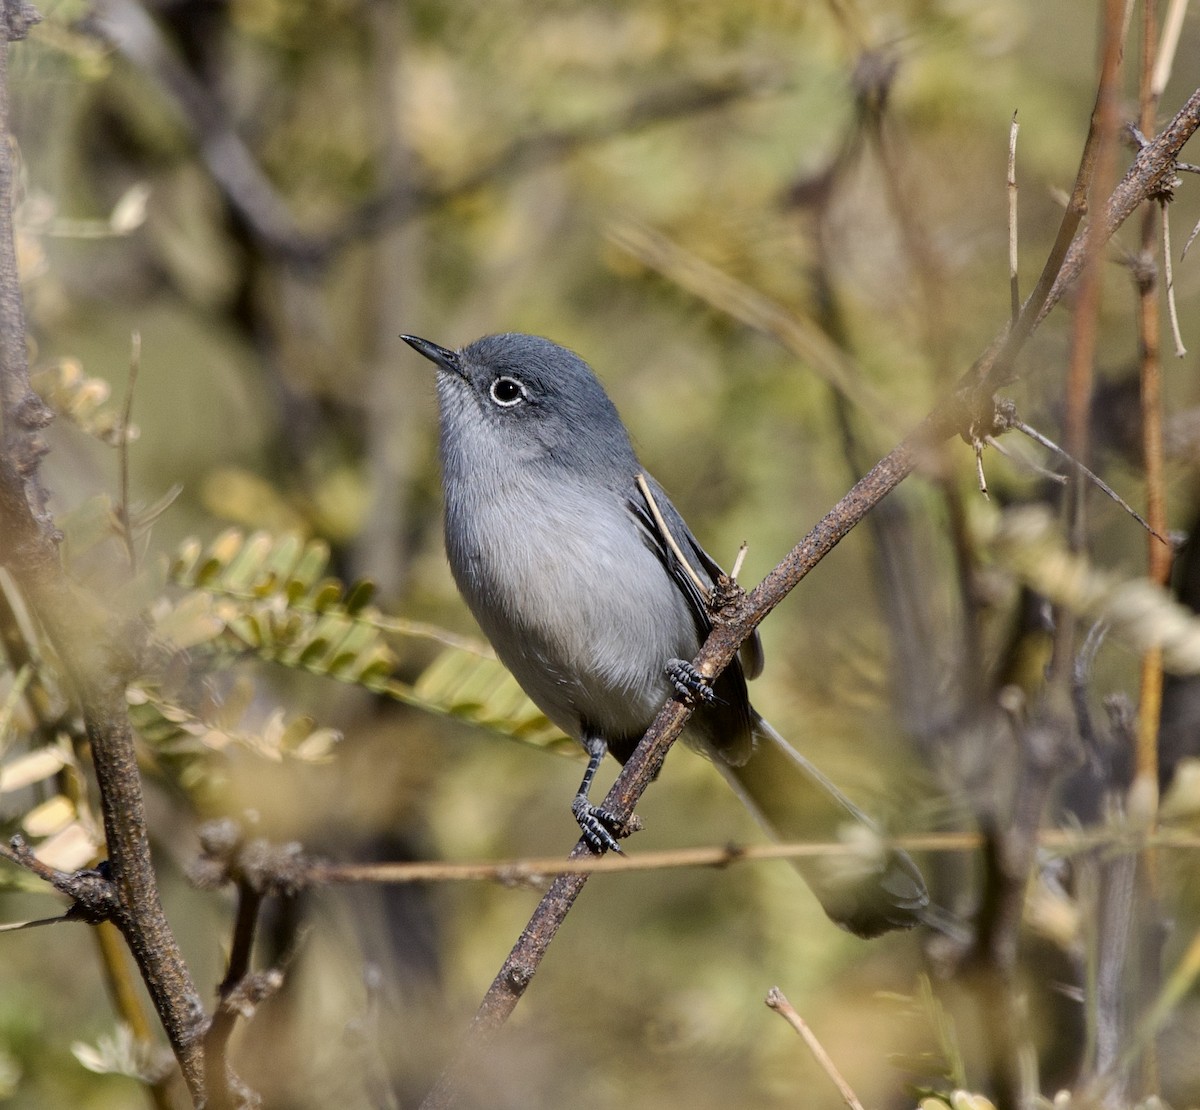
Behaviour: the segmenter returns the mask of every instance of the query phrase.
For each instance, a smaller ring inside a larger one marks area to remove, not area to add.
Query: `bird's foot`
[[[621,850],[617,837],[626,832],[626,824],[614,814],[602,807],[592,805],[585,794],[579,794],[574,799],[571,806],[573,815],[580,827],[584,841],[592,852],[599,855],[608,850],[620,854]]]
[[[686,701],[703,703],[709,705],[715,704],[719,700],[709,680],[703,675],[689,662],[682,659],[674,658],[667,661],[664,674],[669,678],[678,694]]]

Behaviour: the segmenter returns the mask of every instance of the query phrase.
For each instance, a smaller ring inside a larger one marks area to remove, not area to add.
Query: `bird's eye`
[[[511,407],[517,404],[525,398],[524,386],[517,380],[510,377],[502,376],[494,380],[490,388],[490,397],[498,405],[504,407]]]

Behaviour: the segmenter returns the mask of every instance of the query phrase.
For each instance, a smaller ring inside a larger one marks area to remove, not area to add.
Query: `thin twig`
[[[863,1106],[813,1032],[786,998],[778,987],[772,987],[767,994],[766,1001],[767,1006],[779,1014],[792,1026],[805,1042],[811,1053],[834,1084],[846,1105],[852,1110],[864,1110]]]
[[[986,500],[990,500],[983,463],[983,440],[976,439],[973,445],[974,450],[978,487],[980,492]]]
[[[1009,449],[1002,441],[992,436],[987,436],[984,442],[1006,458],[1021,466],[1026,467],[1043,479],[1059,484],[1065,484],[1067,477],[1061,473],[1050,470],[1024,455]]]
[[[1140,252],[1143,263],[1134,270],[1139,348],[1139,371],[1143,467],[1145,476],[1147,528],[1157,537],[1166,534],[1167,522],[1164,464],[1161,345],[1157,273],[1153,260],[1162,221],[1155,217],[1161,212],[1165,217],[1166,205],[1148,200],[1140,231]],[[1163,653],[1160,646],[1146,651],[1142,656],[1136,738],[1135,774],[1151,801],[1150,822],[1154,824],[1158,790],[1158,744],[1163,684]],[[1157,6],[1155,0],[1144,0],[1139,99],[1139,125],[1143,132],[1153,129],[1159,104],[1154,89]],[[1162,588],[1168,584],[1173,557],[1171,544],[1149,541],[1147,549],[1147,577]],[[1157,867],[1150,851],[1145,858],[1151,891],[1157,893]]]
[[[1151,85],[1152,92],[1156,100],[1160,99],[1170,78],[1188,5],[1188,0],[1170,0],[1163,23]]]
[[[48,496],[39,481],[38,462],[48,449],[41,431],[53,420],[53,413],[31,387],[28,355],[25,345],[25,318],[15,246],[12,206],[15,179],[14,146],[9,137],[9,111],[7,81],[9,43],[24,38],[28,28],[42,18],[30,5],[5,3],[0,34],[0,147],[0,255],[0,413],[3,417],[0,448],[13,467],[22,495],[41,525],[49,521],[46,505]]]
[[[129,433],[133,401],[140,365],[141,343],[140,332],[134,331],[131,338],[130,366],[125,395],[117,430],[117,445],[119,465],[119,498],[116,512],[122,538],[126,551],[131,573],[137,574],[137,554],[134,540],[129,497]]]
[[[733,565],[729,573],[729,577],[732,581],[736,581],[739,576],[746,556],[748,551],[748,542],[742,541],[737,552]]]
[[[1085,146],[1077,179],[1055,241],[1035,288],[1026,300],[1017,326],[1006,330],[980,359],[974,369],[980,392],[991,395],[1015,378],[1014,363],[1025,341],[1078,278],[1088,255],[1088,236],[1075,234],[1087,204],[1086,195],[1090,183],[1095,153],[1094,127]],[[1169,124],[1140,151],[1114,190],[1097,221],[1101,230],[1095,233],[1106,241],[1124,223],[1146,197],[1153,195],[1174,171],[1176,156],[1200,125],[1200,88],[1195,89]]]
[[[615,874],[699,867],[725,868],[736,864],[783,861],[805,858],[851,858],[862,853],[862,846],[838,841],[794,843],[768,843],[672,849],[614,856],[589,856],[566,862],[561,856],[497,861],[420,861],[353,863],[315,861],[308,865],[304,881],[312,885],[369,883],[398,884],[421,882],[495,882],[505,886],[542,885],[550,878],[568,874]],[[1148,844],[1168,850],[1200,851],[1200,835],[1184,830],[1160,830],[1152,834],[1119,828],[1043,829],[1037,835],[1038,848],[1061,859],[1098,850],[1113,854],[1136,853]],[[905,836],[886,840],[879,849],[927,853],[953,853],[977,851],[984,841],[978,832],[953,832]]]
[[[1019,125],[1015,110],[1010,125],[1007,174],[1009,271],[1010,275],[1011,326],[1015,326],[1021,311],[1019,284],[1018,253],[1018,186],[1016,178],[1016,150]]]
[[[1160,201],[1161,235],[1165,285],[1169,319],[1174,343],[1176,357],[1183,358],[1188,353],[1182,338],[1178,316],[1173,269],[1173,263],[1170,230],[1169,205]]]
[[[247,880],[243,879],[237,883],[238,900],[227,972],[218,989],[218,1003],[205,1038],[205,1063],[211,1110],[231,1110],[235,1106],[227,1073],[227,1055],[228,1045],[239,1016],[236,994],[250,972],[257,922],[264,894]]]
[[[1149,534],[1157,539],[1170,551],[1172,545],[1167,536],[1155,528],[1096,473],[1071,456],[1066,450],[1060,447],[1039,431],[1017,419],[1010,419],[1010,426],[1021,432],[1031,439],[1055,453],[1065,460],[1138,522]]]
[[[1146,491],[1146,516],[1155,534],[1167,532],[1162,389],[1161,326],[1158,299],[1158,273],[1153,261],[1160,238],[1164,245],[1168,303],[1174,320],[1174,294],[1170,271],[1169,224],[1167,206],[1172,180],[1156,199],[1147,200],[1140,231],[1140,255],[1144,263],[1134,271],[1139,355],[1142,449]],[[1159,905],[1159,855],[1153,847],[1146,847],[1136,860],[1135,894],[1122,908],[1125,920],[1118,925],[1135,930],[1141,957],[1133,962],[1132,989],[1117,1012],[1135,1012],[1145,999],[1157,992],[1161,979],[1161,952],[1154,938],[1165,938],[1163,915]],[[1159,796],[1159,740],[1164,682],[1164,649],[1156,645],[1142,653],[1134,741],[1134,780],[1129,796],[1138,798],[1139,820],[1152,830],[1157,824]],[[1157,0],[1143,0],[1142,50],[1139,80],[1139,125],[1144,132],[1154,129],[1159,104],[1156,90]],[[1168,586],[1173,559],[1173,547],[1150,540],[1147,545],[1147,577],[1161,588]],[[1159,1064],[1155,1042],[1149,1041],[1142,1056],[1142,1094],[1158,1094]]]
[[[25,921],[0,924],[0,932],[12,932],[75,921],[69,914],[61,914],[54,917],[35,919]]]

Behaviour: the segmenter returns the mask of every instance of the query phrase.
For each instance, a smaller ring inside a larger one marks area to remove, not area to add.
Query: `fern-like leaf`
[[[180,647],[204,647],[236,657],[252,654],[282,665],[350,682],[428,711],[453,716],[536,746],[575,749],[533,704],[485,643],[456,635],[430,625],[385,616],[370,603],[374,586],[365,580],[347,586],[328,574],[329,548],[321,541],[229,529],[207,546],[194,539],[183,544],[170,564],[169,580],[192,591],[177,605],[158,614],[158,633]],[[438,653],[413,683],[396,677],[399,656],[393,644],[416,641],[438,644]]]

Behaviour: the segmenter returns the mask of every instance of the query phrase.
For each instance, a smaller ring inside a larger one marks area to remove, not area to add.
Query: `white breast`
[[[613,738],[642,732],[670,691],[662,670],[669,657],[691,658],[700,644],[688,604],[656,556],[647,548],[620,496],[611,490],[555,482],[541,497],[498,481],[478,499],[464,506],[447,487],[447,548],[458,585],[486,635],[527,693],[558,726],[577,738],[584,723]]]

